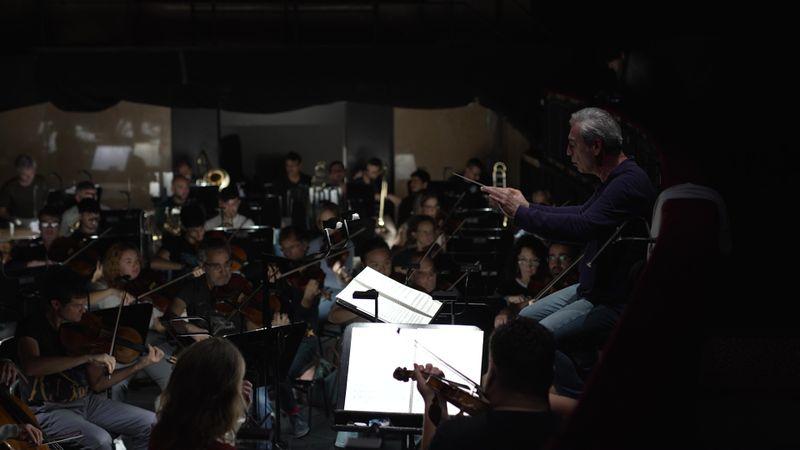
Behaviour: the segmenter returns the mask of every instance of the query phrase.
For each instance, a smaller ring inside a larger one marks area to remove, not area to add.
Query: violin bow
[[[166,282],[136,297],[138,302],[140,298],[144,298],[169,286],[179,282],[186,278],[187,278],[191,275],[194,276],[194,271],[190,271],[168,282]]]
[[[446,367],[462,378],[464,380],[468,382],[475,391],[477,393],[483,398],[485,398],[485,396],[480,385],[472,380],[464,374],[431,351],[420,343],[417,339],[413,339],[414,344],[422,349],[428,353],[440,362]]]
[[[66,265],[79,255],[96,243],[113,229],[113,227],[109,227],[109,228],[99,235],[94,239],[79,249],[69,257],[62,262],[59,263],[59,265]]]

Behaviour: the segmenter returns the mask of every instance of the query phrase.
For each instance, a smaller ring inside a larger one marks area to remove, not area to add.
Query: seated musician
[[[521,317],[495,329],[490,339],[488,369],[483,381],[483,391],[491,404],[488,412],[470,416],[449,417],[446,402],[439,400],[436,393],[427,385],[425,372],[442,376],[441,371],[432,365],[415,365],[417,388],[425,402],[425,413],[421,449],[426,450],[457,449],[461,450],[478,449],[516,449],[535,450],[543,447],[555,430],[555,422],[550,410],[548,391],[552,382],[555,346],[553,336],[548,330],[531,319]],[[429,406],[435,403],[439,405],[442,414],[437,424]]]
[[[302,157],[298,154],[294,152],[290,152],[284,158],[285,171],[274,183],[274,193],[283,198],[283,216],[290,219],[292,225],[306,229],[309,224],[310,207],[309,188],[311,185],[311,176],[302,172]]]
[[[253,221],[245,216],[238,213],[241,202],[239,196],[238,189],[234,186],[229,186],[219,191],[219,205],[220,213],[212,217],[206,221],[204,226],[206,231],[220,227],[237,229],[241,227],[251,227],[254,225]]]
[[[434,193],[430,191],[421,191],[415,196],[416,200],[413,206],[414,216],[402,223],[398,231],[398,237],[394,245],[401,247],[407,246],[408,241],[408,228],[411,224],[411,219],[415,216],[427,216],[433,218],[438,228],[442,226],[443,219],[438,196]],[[436,243],[441,244],[441,242]]]
[[[437,268],[433,260],[429,256],[423,259],[424,253],[419,253],[411,257],[412,264],[419,264],[419,267],[414,269],[409,278],[409,286],[418,290],[429,294],[440,289],[438,282]]]
[[[128,450],[146,449],[151,427],[155,421],[154,413],[137,407],[107,399],[103,391],[162,359],[163,351],[148,346],[149,353],[127,368],[116,370],[116,358],[105,353],[82,354],[70,357],[66,347],[67,343],[60,340],[59,330],[63,323],[80,321],[87,308],[88,294],[66,270],[58,270],[48,284],[46,296],[48,302],[44,312],[34,314],[19,324],[17,331],[19,359],[22,372],[29,378],[29,383],[20,385],[26,399],[46,434],[56,436],[79,432],[83,435],[78,442],[85,448],[113,449],[112,435],[121,434]]]
[[[175,209],[180,210],[189,201],[190,185],[191,181],[183,176],[179,175],[175,175],[171,181],[172,196],[158,202],[155,206],[155,213],[157,228],[161,230],[173,215],[171,210]],[[170,227],[179,227],[180,223],[170,223]],[[179,212],[174,215],[178,216]]]
[[[205,320],[209,328],[205,329],[194,323],[186,324],[186,330],[191,333],[206,333],[210,335],[218,335],[260,328],[262,324],[254,322],[241,313],[231,314],[230,308],[221,309],[226,305],[232,307],[238,306],[238,301],[246,297],[252,287],[244,277],[232,272],[231,250],[227,243],[220,239],[212,239],[203,243],[199,256],[204,275],[190,279],[181,288],[176,295],[165,317],[176,318],[186,314],[191,317],[199,317]],[[195,335],[194,340],[204,340],[206,335]],[[280,318],[276,316],[272,323],[277,324]]]
[[[365,242],[360,247],[360,259],[363,267],[368,267],[388,277],[392,277],[392,270],[391,253],[388,246],[383,239],[375,237]],[[332,307],[328,316],[328,321],[335,324],[343,324],[365,320],[335,303]]]
[[[551,243],[548,249],[548,266],[551,277],[555,277],[559,275],[571,265],[577,255],[574,247],[566,244],[556,243]],[[578,271],[574,269],[550,290],[549,294],[572,285],[578,282]]]
[[[412,262],[411,260],[414,255],[418,253],[425,253],[434,242],[437,236],[437,229],[435,220],[428,216],[413,216],[409,221],[410,223],[407,235],[407,247],[396,251],[392,259],[393,268],[395,272],[406,273]],[[434,258],[435,259],[441,259],[441,254]],[[436,252],[437,248],[433,248],[432,252]]]
[[[410,179],[408,183],[408,195],[399,203],[398,219],[398,223],[402,224],[408,220],[412,214],[419,214],[419,212],[414,213],[415,206],[418,202],[418,194],[427,190],[431,178],[429,173],[423,169],[418,169],[410,175]]]
[[[21,440],[30,444],[40,445],[43,440],[42,433],[40,429],[31,424],[25,423],[11,423],[0,425],[0,443],[10,439]],[[18,370],[16,366],[12,361],[4,359],[0,359],[0,389],[9,389],[15,383],[18,378]]]
[[[179,176],[189,181],[190,184],[194,182],[196,178],[194,174],[191,159],[187,157],[183,156],[178,159],[175,164],[173,171],[175,177]]]
[[[75,203],[76,204],[65,210],[61,216],[61,224],[59,230],[59,235],[65,237],[71,235],[77,227],[80,216],[78,205],[83,199],[88,198],[97,200],[97,190],[94,183],[90,181],[80,181],[75,187],[75,193],[74,195]]]
[[[59,218],[60,216],[57,210],[51,206],[45,206],[38,214],[40,233],[40,237],[31,241],[18,243],[12,247],[10,261],[7,263],[6,270],[29,268],[45,266],[52,263],[48,257],[48,253],[53,242],[58,238]]]
[[[236,450],[235,436],[246,416],[246,412],[252,401],[252,385],[245,379],[245,362],[239,350],[226,339],[210,338],[187,349],[176,364],[174,374],[169,384],[162,394],[157,422],[150,436],[150,450]]]
[[[89,311],[117,307],[123,298],[126,305],[134,303],[137,299],[137,295],[143,293],[158,284],[157,277],[151,272],[142,269],[141,258],[138,249],[127,243],[119,242],[114,244],[106,251],[102,264],[102,277],[95,282],[90,284],[89,303]],[[159,347],[164,353],[166,358],[172,355],[175,349],[168,342],[164,334],[166,330],[159,319],[163,314],[158,308],[154,307],[146,342],[151,345]],[[157,384],[162,391],[166,386],[172,371],[172,365],[164,358],[157,363],[144,368],[144,373]],[[129,380],[125,380],[112,388],[112,398],[122,400],[126,393]]]
[[[546,270],[544,264],[544,247],[532,236],[523,236],[517,241],[511,258],[507,261],[505,275],[498,286],[497,293],[501,295],[505,301],[506,305],[497,315],[494,322],[496,327],[504,323],[509,319],[515,317],[521,308],[527,305],[527,302],[539,294],[540,290],[546,286],[547,282]]]
[[[331,299],[321,299],[319,309],[319,320],[326,320],[336,295],[350,282],[354,256],[354,250],[352,246],[349,251],[325,261],[320,264],[322,270],[325,274],[324,289],[331,293]],[[327,248],[328,242],[322,231],[325,223],[340,217],[340,207],[334,203],[323,201],[320,205],[316,223],[319,234],[309,242],[309,253],[316,254]],[[336,245],[336,236],[344,236],[340,233],[332,236],[332,244]]]
[[[367,161],[365,169],[356,175],[356,182],[362,184],[370,186],[374,193],[374,200],[379,202],[383,178],[388,175],[384,172],[384,166],[382,160],[378,158],[372,158]],[[396,195],[391,193],[387,193],[387,199],[386,210],[392,212],[389,216],[393,216],[394,205],[399,205],[402,200]]]
[[[340,161],[332,161],[328,166],[328,174],[326,182],[327,186],[342,188],[344,188],[346,181],[346,170],[343,163]]]
[[[91,237],[97,235],[99,229],[100,217],[100,213],[101,209],[99,203],[94,198],[85,198],[78,204],[79,218],[79,226],[69,237],[79,242],[88,240]]]
[[[182,231],[180,236],[166,235],[161,247],[151,261],[150,267],[155,270],[161,270],[186,271],[199,265],[198,249],[205,236],[205,218],[202,210],[197,204],[190,204],[182,208],[180,216]]]
[[[487,202],[480,190],[478,186],[471,183],[467,183],[455,176],[450,176],[449,181],[456,186],[461,186],[466,190],[467,194],[463,199],[460,205],[463,208],[483,208],[487,206]],[[466,163],[465,168],[461,174],[468,179],[486,184],[487,182],[487,176],[484,172],[484,165],[480,158],[470,158]]]

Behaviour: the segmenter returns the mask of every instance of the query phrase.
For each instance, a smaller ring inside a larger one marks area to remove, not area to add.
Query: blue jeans
[[[573,337],[582,331],[582,327],[587,316],[594,306],[591,302],[583,298],[579,298],[577,293],[578,283],[543,298],[531,305],[527,306],[521,310],[520,315],[536,320],[552,332],[557,342]]]

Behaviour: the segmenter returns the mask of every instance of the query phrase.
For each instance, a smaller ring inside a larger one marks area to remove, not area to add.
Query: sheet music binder
[[[337,296],[336,302],[353,313],[374,322],[414,324],[430,324],[444,304],[436,300],[429,295],[404,285],[366,266]],[[367,299],[353,299],[353,291],[365,291],[374,288],[379,294],[379,318],[374,318],[374,301]]]

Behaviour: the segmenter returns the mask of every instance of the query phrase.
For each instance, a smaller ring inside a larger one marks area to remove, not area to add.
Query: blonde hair
[[[135,252],[141,264],[141,256],[137,248],[125,242],[117,242],[110,247],[106,252],[102,263],[103,277],[110,286],[116,287],[115,282],[121,274],[120,267],[120,261],[123,254],[127,251],[131,251]]]
[[[232,343],[220,338],[210,338],[194,344],[181,354],[171,376],[167,387],[161,395],[158,421],[151,433],[151,449],[190,450],[208,448],[216,442],[235,435],[246,413],[241,391],[245,365],[242,355]]]

